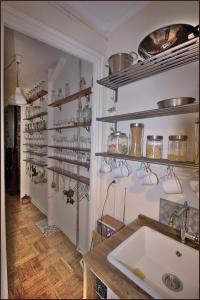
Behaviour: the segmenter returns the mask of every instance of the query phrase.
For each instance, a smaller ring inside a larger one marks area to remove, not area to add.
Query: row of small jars
[[[35,130],[41,130],[46,129],[46,121],[44,120],[39,120],[41,121],[35,122],[33,124],[33,122],[25,124],[25,132],[27,132]]]
[[[128,138],[126,134],[119,131],[111,133],[108,138],[108,153],[126,154],[129,152],[130,157],[131,156],[138,157],[138,158],[143,156],[143,134],[144,124],[138,123],[134,123],[130,125],[131,138],[131,142],[129,151],[128,150]],[[183,135],[170,135],[168,145],[168,159],[172,161],[187,161],[187,136]],[[155,135],[148,135],[146,143],[146,157],[150,159],[162,159],[163,153],[163,136]]]

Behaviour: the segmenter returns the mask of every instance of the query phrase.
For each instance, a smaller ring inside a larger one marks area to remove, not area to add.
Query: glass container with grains
[[[128,150],[128,138],[126,134],[119,131],[118,131],[111,133],[108,138],[108,143],[107,150],[109,153],[122,154],[127,154]]]
[[[170,137],[169,135],[168,152],[168,159],[171,161],[186,161],[187,159],[187,136],[183,135],[171,135]]]
[[[163,148],[163,136],[153,135],[149,135],[148,137],[147,135],[146,152],[146,157],[152,159],[160,159],[162,158]]]
[[[143,153],[143,136],[144,124],[140,123],[134,123],[130,124],[130,131],[131,135],[130,140],[131,140],[130,145],[129,155],[137,157],[142,157]]]

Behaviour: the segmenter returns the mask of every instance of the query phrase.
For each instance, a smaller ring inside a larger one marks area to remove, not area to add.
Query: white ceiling
[[[129,18],[139,12],[143,8],[152,1],[53,1],[48,3],[53,3],[60,7],[68,13],[70,13],[88,23],[88,25],[92,26],[96,29],[104,33],[108,33],[114,30]]]

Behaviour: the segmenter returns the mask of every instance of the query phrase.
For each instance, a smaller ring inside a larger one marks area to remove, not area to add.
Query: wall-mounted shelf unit
[[[71,164],[78,165],[89,169],[90,165],[90,164],[85,162],[81,162],[77,160],[74,160],[62,158],[55,156],[48,156],[48,158],[63,162],[65,162]]]
[[[80,97],[87,96],[88,96],[92,93],[91,88],[90,86],[89,88],[79,91],[75,93],[64,98],[58,100],[48,105],[48,106],[53,107],[58,107],[62,105],[70,102],[75,100]]]
[[[128,68],[97,81],[99,84],[114,90],[117,90],[118,88],[131,83],[151,76],[159,73],[164,72],[169,70],[198,60],[199,58],[199,37],[193,39],[179,45],[163,52],[150,58],[133,65]]]
[[[38,92],[36,96],[29,100],[27,100],[27,104],[31,104],[35,101],[43,97],[48,94],[48,92],[44,90],[40,90],[42,91]]]
[[[26,146],[39,147],[43,148],[41,147],[46,147],[49,145],[41,144],[42,145],[29,143],[25,143],[22,145]]]
[[[43,163],[42,163],[29,159],[26,159],[22,160],[33,165],[42,166],[40,167],[45,167],[48,165]]]
[[[58,170],[58,168],[54,167],[48,167],[48,170],[52,170],[51,171],[67,177],[71,178],[75,180],[83,183],[89,185],[89,178],[82,176],[80,176],[62,169]]]
[[[167,159],[149,159],[145,157],[142,157],[140,158],[127,155],[119,154],[114,154],[106,152],[101,152],[103,153],[97,153],[95,154],[96,156],[107,157],[115,159],[129,160],[132,161],[143,162],[155,164],[170,166],[178,167],[191,168],[198,169],[199,167],[200,166],[192,162],[183,162],[171,161]]]
[[[34,115],[30,117],[23,119],[24,120],[31,120],[36,118],[40,118],[48,114],[46,113],[48,112],[41,112],[39,113]]]
[[[83,123],[65,126],[56,127],[52,128],[48,128],[48,130],[59,130],[72,128],[76,128],[80,127],[87,128],[91,126],[91,122],[87,123]]]
[[[31,134],[37,132],[45,131],[48,129],[45,128],[43,129],[37,129],[33,130],[25,131],[22,133],[27,133]]]
[[[75,147],[61,146],[48,146],[48,148],[62,149],[61,150],[63,149],[75,151],[85,152],[89,152],[92,151],[88,148],[81,148]]]
[[[112,116],[97,118],[97,122],[98,121],[113,123],[121,121],[125,121],[129,120],[140,119],[151,118],[164,116],[175,115],[191,113],[194,113],[199,111],[199,102],[194,102],[196,103],[191,104],[174,107],[164,108],[160,109],[156,109],[143,111],[132,113],[125,114]]]
[[[24,151],[22,152],[27,153],[32,155],[41,156],[42,157],[47,155],[47,153],[40,153],[33,151]]]

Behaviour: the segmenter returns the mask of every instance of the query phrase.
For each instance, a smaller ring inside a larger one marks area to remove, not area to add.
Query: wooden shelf
[[[89,88],[79,91],[75,93],[64,98],[58,100],[48,105],[48,106],[53,107],[58,107],[64,104],[68,103],[77,99],[77,98],[90,95],[92,93],[91,88],[90,86]]]
[[[170,107],[166,108],[149,110],[132,113],[119,115],[105,117],[97,118],[97,122],[98,121],[113,123],[121,121],[125,121],[129,120],[140,119],[151,118],[164,116],[175,115],[191,113],[194,113],[199,111],[199,102],[195,102],[195,103],[174,107]]]
[[[167,159],[149,159],[145,157],[142,157],[140,158],[127,155],[119,154],[112,154],[107,152],[103,152],[101,153],[97,153],[95,154],[96,156],[107,157],[118,159],[121,159],[133,161],[150,163],[155,164],[170,166],[187,168],[191,168],[198,169],[199,167],[199,165],[192,162],[186,161],[188,162],[176,162],[170,161]]]
[[[72,125],[67,126],[63,126],[59,127],[50,128],[47,130],[59,130],[73,128],[83,127],[86,128],[91,126],[91,122],[87,123],[84,123]]]
[[[32,151],[23,151],[24,153],[28,153],[34,155],[43,157],[41,156],[47,156],[47,153],[40,153]]]
[[[31,134],[37,132],[45,131],[48,129],[44,128],[46,129],[39,129],[41,130],[37,129],[38,130],[25,131],[22,133],[27,133]]]
[[[40,90],[42,91],[38,92],[36,96],[29,100],[27,100],[27,104],[31,104],[35,101],[48,94],[48,92],[44,90]]]
[[[37,114],[27,118],[23,119],[24,120],[30,120],[41,117],[47,115],[47,112],[41,112]]]
[[[47,169],[59,174],[73,179],[83,183],[89,185],[89,178],[83,176],[79,176],[73,173],[69,172],[65,170],[59,169],[59,170],[55,167],[48,167]]]
[[[48,158],[56,160],[63,162],[65,162],[71,164],[78,165],[86,168],[89,169],[90,165],[90,164],[85,162],[81,162],[77,160],[73,160],[62,158],[55,156],[49,156]]]
[[[48,148],[63,149],[75,151],[86,152],[90,152],[91,150],[92,149],[86,148],[81,148],[75,147],[61,146],[48,146]]]
[[[163,72],[182,66],[189,63],[194,62],[199,60],[199,37],[197,37],[179,45],[171,48],[159,54],[155,55],[150,58],[144,60],[130,66],[122,71],[114,73],[100,80],[97,80],[97,83],[114,90],[116,90],[120,87],[124,86],[131,83],[151,76]]]
[[[29,163],[30,163],[34,165],[37,165],[42,167],[46,167],[48,165],[43,163],[41,163],[33,160],[27,159],[22,160]]]
[[[38,145],[40,144],[35,144],[29,143],[31,144],[28,143],[22,144],[25,146],[29,146],[38,147],[42,147],[40,148],[45,147],[49,146],[44,144]]]

